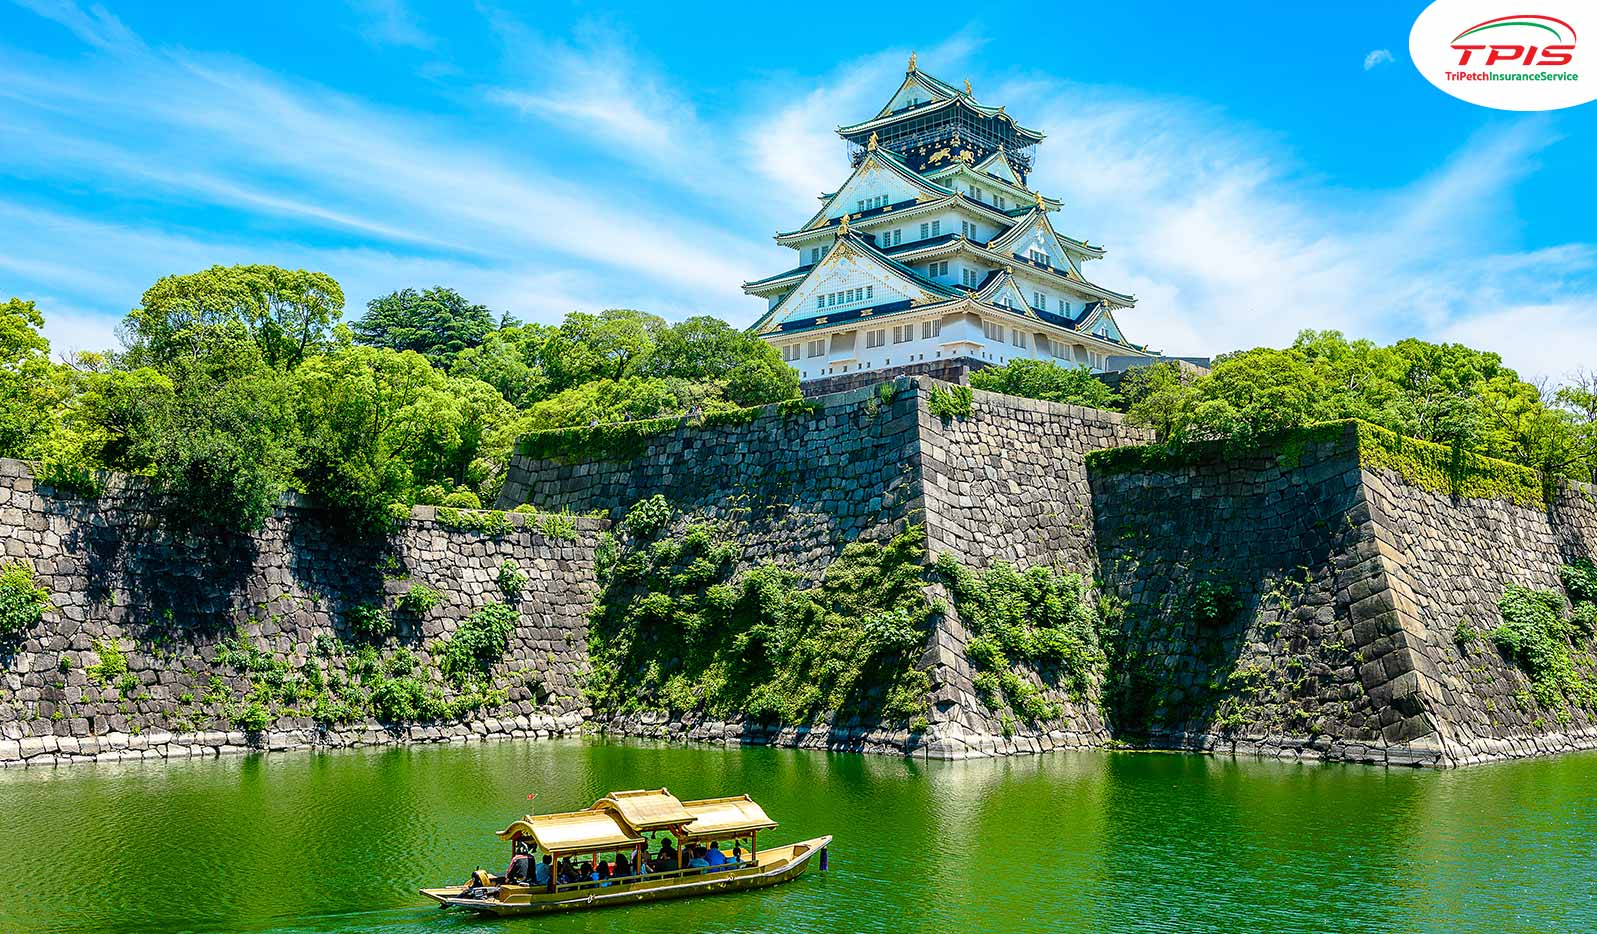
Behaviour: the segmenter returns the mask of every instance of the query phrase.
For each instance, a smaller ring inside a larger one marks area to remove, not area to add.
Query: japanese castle
[[[882,370],[929,372],[1003,364],[1017,358],[1050,359],[1099,371],[1144,361],[1156,355],[1124,338],[1113,312],[1134,306],[1134,298],[1088,281],[1082,265],[1104,255],[1103,248],[1059,234],[1049,216],[1063,204],[1027,186],[1034,150],[1045,134],[1018,124],[1003,108],[978,103],[967,80],[962,90],[919,71],[912,53],[902,85],[876,117],[838,130],[848,145],[853,172],[837,191],[820,196],[821,207],[800,229],[776,234],[776,242],[798,252],[794,268],[742,285],[746,293],[767,299],[768,309],[751,330],[778,347],[803,381],[856,382],[836,378],[862,372],[879,379]]]

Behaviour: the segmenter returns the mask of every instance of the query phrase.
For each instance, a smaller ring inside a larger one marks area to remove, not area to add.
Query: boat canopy
[[[502,839],[531,838],[540,849],[552,854],[604,850],[634,846],[644,842],[643,838],[628,829],[610,812],[591,810],[541,815],[530,815],[516,821],[497,835]]]
[[[746,795],[685,802],[683,806],[695,819],[683,827],[683,836],[691,838],[732,837],[744,836],[753,832],[777,827],[777,823],[769,818],[760,806]]]
[[[669,793],[667,789],[662,788],[657,790],[637,790],[613,792],[595,803],[590,810],[611,812],[620,818],[625,825],[635,832],[644,832],[676,827],[690,822],[695,818],[683,805],[681,801]]]

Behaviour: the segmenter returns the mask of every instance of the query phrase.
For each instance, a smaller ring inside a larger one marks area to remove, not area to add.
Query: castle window
[[[929,264],[928,269],[928,275],[934,278],[948,275],[948,261],[941,261]]]
[[[892,230],[888,236],[884,238],[885,245],[895,246],[901,244],[902,240],[902,228]]]
[[[1032,260],[1043,265],[1051,265],[1051,257],[1047,253],[1037,249],[1033,249],[1029,251],[1029,255]]]
[[[973,241],[978,240],[977,226],[973,223],[966,221],[961,221],[961,233],[965,238]]]
[[[919,227],[919,238],[923,240],[928,239],[929,235],[930,225],[927,223],[922,223]]]
[[[1004,338],[1004,327],[999,323],[983,320],[983,326],[984,334],[987,339],[1001,342]]]
[[[931,237],[935,237],[940,235],[940,220],[934,220],[930,222]]]
[[[979,283],[981,275],[979,270],[966,268],[962,270],[962,282],[965,286],[975,288]]]
[[[913,339],[914,333],[914,329],[913,324],[893,327],[893,341],[895,344],[908,342]]]
[[[793,361],[798,359],[800,355],[800,346],[796,343],[784,344],[782,348],[783,361]]]
[[[1027,345],[1026,337],[1025,333],[1015,328],[1011,333],[1011,341],[1014,346],[1024,349]]]
[[[941,319],[923,322],[922,327],[922,339],[928,339],[940,336],[941,328]]]
[[[1033,299],[1033,307],[1042,310],[1046,310],[1047,306],[1047,296],[1040,292],[1034,292]]]
[[[825,306],[826,297],[823,295],[816,295],[816,308],[824,308]]]
[[[815,247],[810,249],[810,263],[813,264],[818,263],[821,253],[820,247]]]
[[[824,339],[808,341],[806,348],[806,355],[811,358],[825,355],[826,349],[826,343]]]
[[[867,349],[873,349],[885,345],[885,337],[886,333],[885,329],[878,329],[867,332]]]

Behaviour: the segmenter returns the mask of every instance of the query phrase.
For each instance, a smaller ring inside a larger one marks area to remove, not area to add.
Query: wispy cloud
[[[1369,52],[1365,57],[1363,63],[1363,70],[1369,71],[1383,64],[1393,63],[1394,59],[1393,54],[1387,49],[1377,49]]]
[[[81,40],[102,51],[117,52],[142,49],[143,44],[119,19],[97,3],[85,9],[70,0],[14,0],[20,5],[67,28]]]
[[[436,43],[435,38],[423,29],[414,13],[403,0],[350,0],[351,9],[361,18],[358,29],[361,36],[373,45],[388,46],[399,46],[430,50]]]

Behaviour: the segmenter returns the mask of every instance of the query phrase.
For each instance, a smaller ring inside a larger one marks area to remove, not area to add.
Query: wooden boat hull
[[[804,872],[816,856],[825,850],[833,838],[826,836],[761,852],[757,864],[735,870],[655,880],[645,877],[636,882],[612,884],[551,893],[543,889],[523,886],[502,886],[498,896],[490,898],[471,898],[464,895],[464,886],[422,889],[420,893],[439,902],[443,907],[457,907],[488,915],[510,916],[633,904],[650,901],[718,894],[761,888],[792,880]]]

